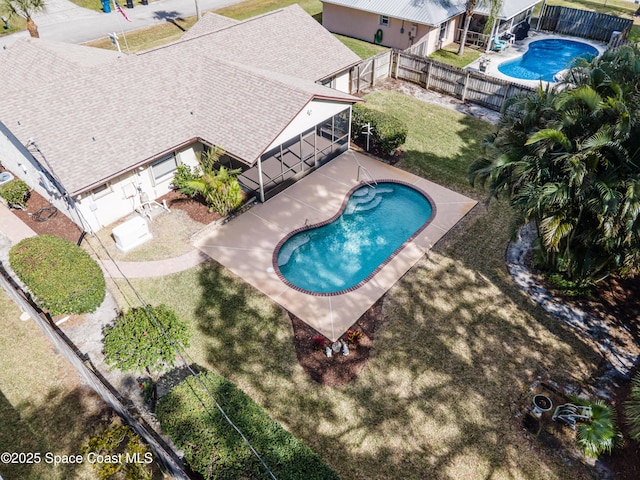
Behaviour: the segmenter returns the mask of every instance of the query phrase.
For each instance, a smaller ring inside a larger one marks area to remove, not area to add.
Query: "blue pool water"
[[[353,191],[340,216],[330,223],[298,232],[285,241],[277,252],[277,265],[283,277],[290,283],[306,291],[324,294],[333,294],[356,286],[374,272],[407,240],[423,227],[432,216],[433,210],[429,200],[415,189],[405,185],[391,182],[383,182],[374,187],[365,186]]]
[[[562,39],[546,39],[530,43],[527,52],[522,56],[516,59],[505,62],[498,66],[498,70],[504,74],[516,78],[530,80],[541,80],[553,83],[555,74],[570,67],[573,60],[579,57],[587,58],[598,55],[598,50],[586,43]]]

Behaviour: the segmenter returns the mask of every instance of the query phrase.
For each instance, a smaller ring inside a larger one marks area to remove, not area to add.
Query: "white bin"
[[[115,240],[117,248],[122,252],[126,252],[139,246],[152,238],[152,235],[149,230],[147,222],[143,217],[135,217],[128,220],[122,224],[116,227],[112,230],[112,234]]]

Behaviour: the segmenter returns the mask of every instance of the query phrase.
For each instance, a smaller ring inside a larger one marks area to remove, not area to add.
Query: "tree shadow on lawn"
[[[195,315],[198,320],[199,330],[209,338],[207,360],[222,375],[228,378],[246,378],[256,380],[255,384],[264,387],[263,393],[270,393],[273,389],[268,387],[269,379],[278,378],[278,384],[284,379],[290,379],[296,363],[296,359],[292,341],[292,329],[288,318],[283,310],[255,289],[215,262],[210,262],[202,266],[199,273],[199,282],[204,293],[197,306]]]
[[[541,455],[522,433],[515,415],[530,398],[526,392],[536,376],[571,358],[571,351],[556,352],[553,342],[541,327],[529,324],[533,319],[525,312],[502,308],[511,301],[501,297],[495,285],[451,259],[440,258],[423,262],[395,286],[387,297],[384,309],[385,326],[379,331],[374,356],[366,374],[340,392],[353,400],[357,414],[346,422],[332,441],[345,440],[338,463],[346,466],[355,460],[347,455],[358,450],[366,456],[355,461],[354,466],[367,465],[377,478],[490,478],[496,475],[530,478],[591,478],[586,468],[576,464],[570,469],[558,459]],[[359,476],[356,468],[343,476],[347,478]],[[376,445],[373,451],[363,451],[362,444]],[[532,450],[531,455],[523,456],[522,450]]]
[[[97,427],[108,422],[111,412],[89,388],[79,387],[63,395],[62,390],[54,389],[50,391],[42,405],[36,405],[21,403],[14,407],[0,391],[0,451],[8,452],[41,453],[41,463],[3,463],[1,472],[5,478],[57,478],[62,479],[77,478],[81,470],[85,470],[89,467],[72,463],[62,463],[56,466],[46,462],[45,455],[48,451],[55,455],[80,455],[82,447],[96,431]]]
[[[215,264],[202,269],[200,280],[205,293],[197,309],[200,329],[209,339],[207,361],[220,373],[235,382],[345,478],[489,478],[493,471],[531,478],[587,478],[583,466],[568,467],[535,451],[524,458],[518,452],[534,448],[522,433],[515,415],[520,409],[534,378],[575,359],[576,367],[590,370],[568,345],[556,345],[552,336],[516,301],[501,293],[502,285],[492,282],[486,275],[466,267],[463,262],[441,256],[437,261],[426,260],[413,270],[386,296],[383,323],[370,364],[356,381],[336,390],[314,383],[295,364],[291,327],[279,308]]]
[[[463,127],[456,135],[459,146],[454,155],[444,156],[443,151],[451,148],[447,147],[441,150],[437,148],[441,140],[436,136],[431,140],[436,144],[435,150],[432,145],[427,146],[433,151],[424,151],[408,149],[403,151],[402,159],[397,166],[414,174],[462,194],[478,200],[487,196],[481,190],[472,187],[468,181],[468,169],[471,164],[481,153],[483,139],[478,134],[478,125],[482,123],[477,119],[466,116],[463,116],[457,123]]]

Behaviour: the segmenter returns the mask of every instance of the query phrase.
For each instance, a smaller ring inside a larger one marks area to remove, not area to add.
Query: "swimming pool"
[[[591,45],[581,42],[563,39],[547,39],[530,42],[527,52],[519,58],[502,63],[498,66],[498,70],[505,75],[520,79],[531,80],[541,80],[553,83],[556,74],[561,71],[570,67],[572,61],[579,57],[587,58],[598,55],[598,50]]]
[[[280,242],[274,252],[274,268],[282,280],[297,290],[316,295],[335,295],[358,288],[374,275],[395,255],[404,244],[427,226],[436,211],[426,194],[404,183],[385,181],[373,186],[366,185],[354,188],[347,196],[340,212],[334,217],[320,224],[303,228],[291,233]]]

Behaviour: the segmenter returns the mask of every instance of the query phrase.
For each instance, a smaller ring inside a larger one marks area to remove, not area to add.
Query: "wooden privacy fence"
[[[368,59],[364,60],[359,64],[354,67],[351,78],[351,92],[356,93],[364,89],[372,86],[379,81],[389,78],[393,52],[392,50],[388,50]]]
[[[516,95],[533,91],[528,87],[485,75],[481,73],[470,71],[447,65],[422,56],[394,50],[372,58],[359,64],[365,68],[355,67],[360,76],[364,71],[364,78],[354,74],[352,78],[353,93],[357,93],[381,80],[390,77],[418,84],[428,90],[433,90],[466,101],[476,103],[497,111],[501,110],[504,103],[507,99]],[[376,59],[380,67],[378,76],[373,75],[377,68],[376,61],[368,62]]]
[[[601,41],[607,43],[611,40],[614,32],[619,32],[617,36],[625,40],[633,24],[632,20],[595,12],[564,7],[546,5],[541,13],[539,21],[538,29],[563,34]]]

